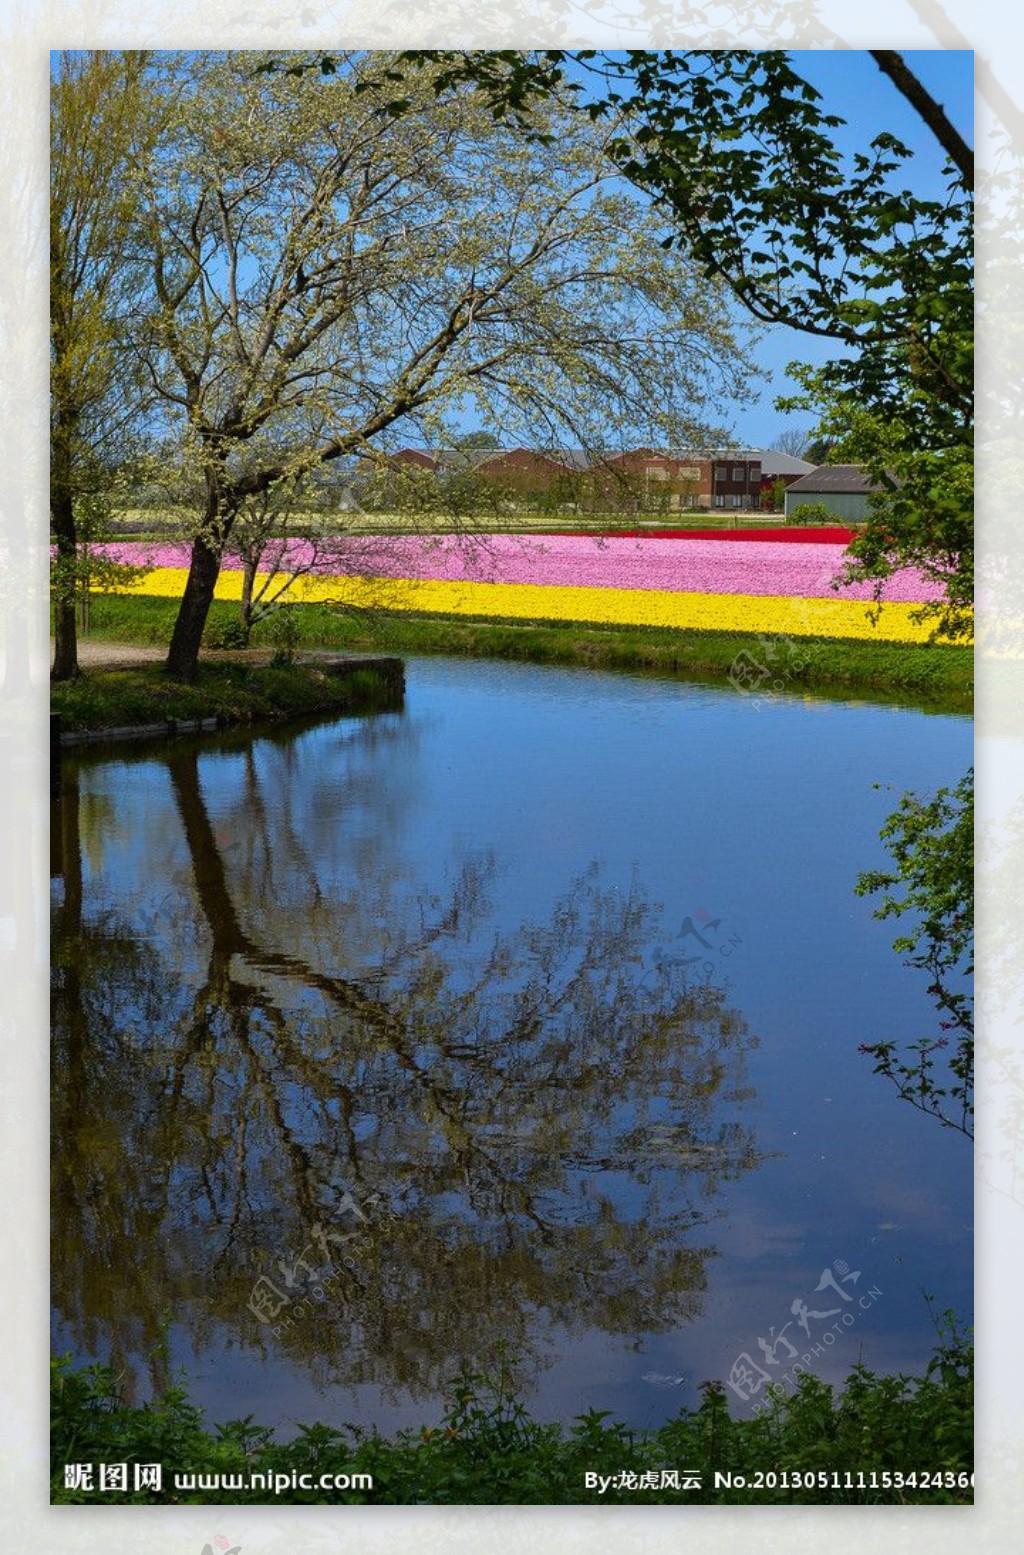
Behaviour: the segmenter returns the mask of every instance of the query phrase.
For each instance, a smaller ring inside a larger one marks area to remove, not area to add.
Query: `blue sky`
[[[942,198],[946,190],[942,172],[944,158],[931,132],[866,50],[819,49],[791,51],[792,66],[822,93],[824,111],[841,116],[847,123],[835,130],[836,145],[844,153],[867,149],[874,137],[885,130],[895,135],[914,153],[899,184],[924,197]],[[777,397],[800,390],[785,369],[793,361],[818,366],[841,353],[832,342],[783,326],[765,327],[751,356],[765,374],[749,402],[719,416],[741,444],[766,448],[779,433],[790,428],[813,429],[812,414],[784,414],[773,407]],[[901,51],[911,69],[946,112],[957,130],[973,145],[974,103],[974,52],[936,49]],[[568,65],[567,74],[581,83],[586,95],[593,84],[587,67]],[[479,417],[468,407],[463,418],[466,431],[476,427]],[[750,318],[738,311],[738,319]]]
[[[917,194],[942,194],[941,157],[930,132],[866,51],[817,50],[794,52],[793,66],[821,91],[829,110],[845,118],[848,128],[835,132],[840,150],[866,145],[877,133],[888,129],[914,151],[912,183]],[[785,427],[810,425],[808,417],[782,415],[772,407],[775,397],[794,388],[784,369],[791,360],[821,364],[835,354],[829,343],[791,329],[778,327],[768,331],[755,353],[756,360],[770,375],[757,400],[736,413],[735,430],[741,441],[764,447]],[[973,144],[973,53],[968,51],[906,51],[905,58],[963,136]]]

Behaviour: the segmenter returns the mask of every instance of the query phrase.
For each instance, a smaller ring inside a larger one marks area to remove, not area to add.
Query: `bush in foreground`
[[[535,1421],[528,1413],[504,1367],[495,1378],[463,1373],[449,1382],[449,1402],[436,1425],[400,1431],[391,1440],[357,1427],[302,1426],[296,1439],[282,1444],[249,1417],[207,1430],[201,1412],[179,1387],[138,1408],[124,1403],[113,1370],[96,1366],[74,1371],[66,1357],[52,1362],[52,1496],[53,1502],[261,1503],[486,1504],[674,1503],[945,1504],[973,1502],[972,1398],[973,1349],[948,1312],[934,1354],[922,1378],[879,1376],[857,1365],[840,1392],[810,1374],[801,1377],[795,1394],[776,1393],[762,1415],[732,1419],[721,1384],[703,1383],[701,1404],[652,1431],[635,1430],[593,1409],[567,1427]],[[64,1465],[101,1463],[134,1464],[162,1463],[163,1489],[100,1492],[65,1487]],[[373,1489],[289,1488],[293,1477],[308,1474],[313,1485],[324,1475],[372,1475]],[[663,1471],[698,1470],[701,1488],[641,1488],[640,1476]],[[279,1496],[247,1482],[254,1473],[289,1477]],[[236,1478],[231,1488],[208,1483],[212,1474]],[[745,1486],[716,1481],[716,1476],[745,1475]],[[174,1475],[195,1476],[191,1485],[174,1487]],[[609,1481],[603,1493],[587,1475]]]

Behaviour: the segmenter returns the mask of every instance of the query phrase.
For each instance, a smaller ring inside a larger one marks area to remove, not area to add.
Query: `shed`
[[[801,504],[823,504],[834,518],[844,523],[865,523],[869,514],[869,500],[872,493],[881,490],[881,486],[873,482],[862,467],[854,465],[825,465],[817,468],[796,480],[787,487],[785,494],[785,512],[787,520]]]

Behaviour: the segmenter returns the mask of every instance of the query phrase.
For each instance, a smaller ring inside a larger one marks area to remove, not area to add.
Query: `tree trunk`
[[[62,681],[74,678],[80,673],[77,657],[77,635],[75,589],[73,569],[77,558],[77,537],[72,496],[68,487],[58,482],[51,492],[51,519],[56,542],[58,563],[69,571],[57,573],[59,580],[53,600],[55,652],[51,680]]]
[[[207,466],[205,473],[206,501],[201,529],[193,543],[190,569],[170,642],[166,668],[171,678],[190,683],[195,679],[202,636],[213,599],[225,544],[234,522],[235,507],[226,502],[222,468],[215,463]]]
[[[242,590],[240,610],[245,646],[249,646],[253,622],[255,580],[257,571],[258,559],[250,553],[244,557],[243,567]]]
[[[189,573],[173,631],[166,663],[167,672],[176,680],[191,682],[195,679],[200,645],[220,569],[221,549],[212,547],[201,536],[194,541]]]

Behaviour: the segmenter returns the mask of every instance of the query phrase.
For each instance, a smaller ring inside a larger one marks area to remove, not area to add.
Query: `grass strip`
[[[729,677],[740,658],[771,668],[770,645],[755,634],[594,625],[520,623],[381,612],[355,614],[316,604],[292,606],[299,647],[375,653],[480,657],[671,675],[729,686]],[[945,711],[970,711],[974,684],[974,657],[971,648],[811,637],[799,641],[799,658],[779,659],[787,695],[807,690],[818,694],[912,703]],[[91,635],[113,641],[167,644],[177,611],[176,600],[148,596],[94,597],[91,609]],[[206,634],[215,641],[232,631],[239,617],[232,602],[214,601]],[[262,642],[258,628],[252,642]]]

